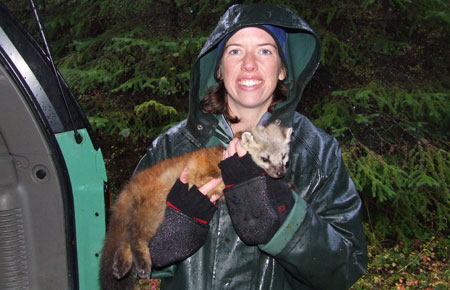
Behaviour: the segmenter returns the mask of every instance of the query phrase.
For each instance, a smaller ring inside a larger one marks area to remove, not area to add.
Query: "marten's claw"
[[[148,279],[150,278],[151,270],[151,264],[150,257],[148,253],[141,253],[143,252],[137,253],[135,251],[134,259],[134,263],[137,274],[139,278],[144,279]]]
[[[136,266],[136,270],[137,274],[140,279],[149,279],[151,274],[151,267],[145,268],[143,268]],[[144,265],[141,267],[145,267]]]
[[[148,279],[150,278],[152,262],[151,261],[149,249],[146,242],[144,241],[140,241],[133,245],[132,246],[133,260],[135,268],[136,271],[139,278],[144,279]]]

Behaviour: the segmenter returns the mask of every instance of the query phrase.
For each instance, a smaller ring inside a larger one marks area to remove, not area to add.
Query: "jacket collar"
[[[198,122],[196,127],[191,126],[188,122],[186,129],[183,133],[196,147],[208,147],[212,146],[221,145],[225,146],[234,138],[234,134],[231,128],[224,115],[210,115],[214,118],[211,118],[211,123],[206,123]],[[277,124],[281,124],[281,120],[272,118],[272,113],[266,112],[261,118],[257,125],[266,126],[273,122]],[[214,123],[212,120],[216,120]]]

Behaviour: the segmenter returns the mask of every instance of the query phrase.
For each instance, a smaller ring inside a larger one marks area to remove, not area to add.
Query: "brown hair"
[[[218,86],[209,88],[205,94],[205,96],[200,102],[200,108],[203,113],[208,114],[223,114],[230,123],[237,123],[241,120],[236,116],[232,116],[230,113],[226,96],[226,91],[225,86],[223,81],[220,81]],[[286,100],[289,87],[288,83],[284,83],[279,80],[273,94],[273,99],[271,104],[268,110],[270,113],[274,110],[276,105]]]

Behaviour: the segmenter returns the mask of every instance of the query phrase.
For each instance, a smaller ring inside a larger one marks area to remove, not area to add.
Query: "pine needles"
[[[450,217],[450,145],[448,140],[450,124],[450,94],[429,92],[407,92],[400,89],[387,88],[378,83],[372,83],[365,87],[333,92],[323,103],[314,107],[317,115],[324,116],[315,120],[318,125],[331,131],[343,144],[344,158],[358,189],[361,193],[369,209],[372,229],[376,231],[378,239],[408,240],[419,237],[426,238],[429,233],[447,231]]]

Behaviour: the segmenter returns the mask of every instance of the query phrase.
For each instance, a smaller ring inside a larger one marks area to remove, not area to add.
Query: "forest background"
[[[130,176],[140,157],[144,154],[153,138],[187,116],[190,69],[203,44],[221,15],[230,4],[264,2],[278,3],[293,9],[310,24],[322,40],[323,52],[320,67],[307,87],[297,110],[308,117],[317,125],[336,137],[341,144],[345,161],[363,200],[364,227],[369,247],[368,273],[356,283],[353,289],[446,289],[450,283],[449,257],[450,177],[450,0],[358,0],[304,1],[148,0],[39,0],[38,5],[50,45],[58,68],[77,96],[96,133],[104,155],[111,190],[116,193]],[[4,2],[36,37],[37,33],[27,1],[9,0]],[[140,289],[153,289],[156,281],[142,281]]]

